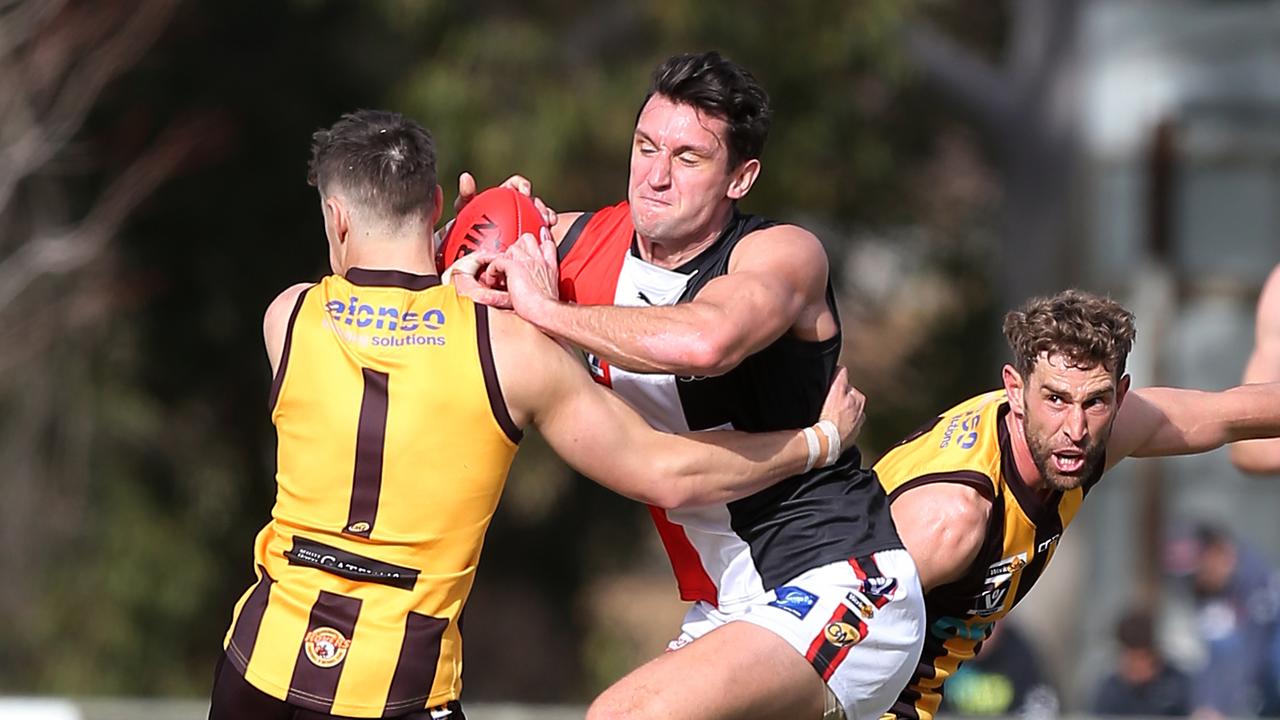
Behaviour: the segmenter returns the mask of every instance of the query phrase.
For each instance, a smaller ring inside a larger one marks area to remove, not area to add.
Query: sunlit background
[[[829,249],[846,332],[843,359],[871,405],[861,443],[870,460],[929,416],[999,382],[1001,314],[1030,295],[1074,285],[1112,294],[1138,313],[1139,340],[1130,364],[1136,382],[1220,388],[1237,383],[1252,342],[1254,304],[1262,281],[1280,259],[1280,3],[1273,0],[760,1],[375,0],[355,1],[3,0],[0,4],[0,618],[0,695],[45,698],[41,717],[199,717],[234,601],[251,581],[251,542],[273,503],[274,438],[266,411],[269,375],[261,338],[262,311],[279,290],[327,271],[317,194],[304,183],[310,133],[356,107],[388,108],[410,115],[434,131],[448,203],[463,169],[489,186],[518,171],[557,210],[593,209],[624,198],[631,129],[652,67],[672,53],[716,49],[752,70],[770,93],[775,114],[761,178],[743,208],[814,229]],[[661,650],[684,613],[645,510],[572,474],[534,438],[527,440],[490,533],[468,614],[464,702],[582,706],[605,685]],[[1162,650],[1188,673],[1203,666],[1204,617],[1187,590],[1179,548],[1196,522],[1212,522],[1252,549],[1269,569],[1280,557],[1280,478],[1245,478],[1218,452],[1190,459],[1122,464],[1092,495],[1049,572],[1011,620],[1038,653],[1064,713],[1089,713],[1095,686],[1114,664],[1113,624],[1127,607],[1152,609]],[[126,698],[193,700],[175,714]],[[0,699],[0,717],[37,710]]]

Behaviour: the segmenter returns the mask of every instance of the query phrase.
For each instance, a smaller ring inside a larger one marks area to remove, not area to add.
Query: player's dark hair
[[[1034,298],[1021,308],[1005,315],[1003,329],[1013,355],[1014,365],[1024,378],[1029,376],[1041,354],[1062,355],[1072,366],[1086,368],[1101,365],[1117,378],[1124,374],[1125,364],[1136,333],[1133,314],[1111,299],[1072,288],[1051,297]]]
[[[703,53],[675,55],[653,70],[650,87],[640,107],[641,112],[652,96],[658,94],[677,103],[690,105],[713,117],[719,118],[728,124],[729,168],[734,170],[745,160],[760,158],[768,135],[770,112],[768,95],[748,70],[713,51]]]
[[[371,110],[359,110],[343,115],[331,128],[317,131],[312,136],[308,181],[326,194],[339,187],[355,201],[390,218],[399,219],[412,214],[430,213],[433,209],[434,194],[437,183],[436,154],[432,137],[429,131],[414,121],[394,112]]]

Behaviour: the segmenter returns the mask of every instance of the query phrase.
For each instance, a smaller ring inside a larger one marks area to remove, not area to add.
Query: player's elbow
[[[676,355],[673,359],[673,363],[678,369],[676,374],[698,377],[709,377],[723,375],[738,365],[743,359],[731,339],[726,334],[717,332],[709,333],[702,332],[686,337],[675,346]]]

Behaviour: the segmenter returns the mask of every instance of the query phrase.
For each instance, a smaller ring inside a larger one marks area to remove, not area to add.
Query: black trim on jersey
[[[275,582],[261,565],[257,565],[259,580],[248,597],[236,619],[226,653],[235,668],[241,673],[245,672],[253,653],[260,628],[269,600],[271,586]]]
[[[384,717],[393,716],[410,708],[423,706],[430,694],[438,665],[443,635],[448,625],[448,620],[410,611],[407,615],[404,635],[400,652],[391,682],[384,710]]]
[[[476,319],[477,343],[486,389],[492,412],[499,425],[510,440],[518,445],[524,434],[511,417],[502,391],[493,356],[487,306],[475,303]]]
[[[420,275],[403,271],[382,269],[370,269],[354,267],[347,270],[344,276],[348,281],[358,286],[371,287],[396,287],[414,291],[424,290],[440,285],[441,281],[439,275]]]
[[[888,494],[888,499],[891,504],[903,493],[907,491],[923,485],[938,483],[947,483],[964,485],[972,488],[989,501],[994,500],[995,494],[993,480],[987,475],[978,471],[966,470],[956,470],[926,474],[916,477],[898,486]]]
[[[268,411],[272,412],[277,404],[290,354],[294,327],[306,294],[315,286],[314,284],[300,291],[287,323],[285,339],[280,360],[270,390],[268,405]]]
[[[306,649],[307,637],[313,631],[321,627],[337,630],[348,641],[352,640],[356,623],[362,604],[360,599],[321,590],[310,612],[306,633],[300,643],[287,696],[287,702],[311,710],[327,713],[331,710],[342,671],[345,665],[345,658],[331,667],[323,668],[313,663],[308,657]]]
[[[349,505],[349,513],[343,533],[365,538],[370,537],[376,518],[381,485],[388,410],[389,374],[362,367],[363,383],[363,392],[358,422],[352,487]]]
[[[918,427],[901,440],[893,445],[890,449],[892,449],[906,445],[922,437],[932,431],[943,419],[940,414]]]
[[[593,212],[584,212],[578,217],[570,227],[561,241],[558,248],[558,262],[562,263],[571,251],[588,223],[595,213]]]
[[[413,589],[419,574],[418,570],[372,559],[299,536],[294,536],[292,548],[283,553],[290,565],[305,566],[352,580],[379,584],[407,590]]]

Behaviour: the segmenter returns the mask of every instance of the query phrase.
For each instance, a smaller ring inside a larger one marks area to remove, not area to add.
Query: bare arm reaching
[[[709,282],[692,301],[673,306],[644,308],[576,305],[557,300],[554,247],[524,239],[493,263],[493,271],[503,274],[515,312],[545,331],[585,349],[615,365],[635,371],[707,376],[723,374],[788,331],[804,328],[799,334],[828,337],[835,332],[835,321],[826,308],[827,257],[816,237],[796,226],[777,226],[752,233],[736,247],[728,273]]]
[[[1237,440],[1280,437],[1280,382],[1239,386],[1219,392],[1212,392],[1172,388],[1144,388],[1131,391],[1122,402],[1107,449],[1107,466],[1112,466],[1127,456],[1154,457],[1191,454],[1205,452]]]
[[[495,363],[507,403],[517,424],[533,423],[557,453],[578,471],[627,497],[665,508],[724,502],[743,497],[804,470],[811,452],[803,430],[752,434],[722,431],[673,435],[654,430],[618,396],[593,381],[569,352],[528,324],[507,313],[490,312]],[[844,448],[851,444],[863,422],[863,396],[848,386],[842,370],[833,384],[821,417],[834,421]]]
[[[1257,307],[1255,347],[1246,367],[1243,378],[1243,383],[1255,383],[1280,381],[1280,266],[1276,266],[1264,287]],[[1243,471],[1253,473],[1280,473],[1280,439],[1244,441],[1231,446],[1232,462]]]

